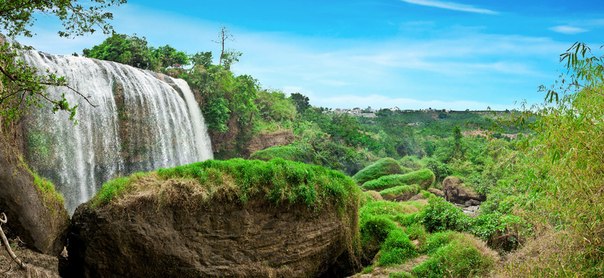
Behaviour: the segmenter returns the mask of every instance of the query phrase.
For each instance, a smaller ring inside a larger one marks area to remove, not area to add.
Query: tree
[[[152,49],[152,54],[153,56],[160,66],[162,70],[163,69],[170,67],[180,68],[184,65],[188,65],[190,61],[188,56],[185,52],[179,51],[169,45],[165,45],[160,47],[156,49]]]
[[[32,33],[29,27],[33,26],[34,20],[33,15],[36,13],[42,13],[56,16],[62,22],[64,29],[59,31],[59,35],[64,37],[77,36],[96,32],[95,26],[100,28],[105,33],[111,33],[112,27],[106,22],[114,17],[111,13],[106,11],[110,6],[124,4],[127,0],[99,0],[89,1],[85,4],[81,4],[74,0],[68,1],[44,0],[29,1],[27,0],[12,0],[0,2],[0,24],[10,38],[18,35],[22,35],[31,37]]]
[[[299,93],[291,93],[290,98],[294,104],[298,113],[302,114],[305,111],[310,107],[309,98]]]
[[[239,57],[243,54],[241,52],[232,50],[225,49],[226,41],[232,41],[234,40],[232,35],[227,28],[223,26],[220,31],[218,41],[213,42],[219,43],[221,47],[221,51],[219,59],[219,65],[223,66],[226,70],[230,70],[232,64],[239,61]]]
[[[105,34],[113,30],[107,21],[112,19],[112,14],[104,11],[111,6],[123,4],[127,0],[95,0],[88,4],[80,4],[76,1],[65,1],[43,0],[36,1],[16,0],[0,2],[0,27],[10,38],[19,35],[32,36],[31,28],[35,20],[32,15],[39,13],[54,15],[62,22],[64,29],[59,31],[59,35],[65,37],[77,36],[95,32],[98,26]],[[17,43],[9,43],[0,38],[0,116],[5,126],[20,118],[23,113],[23,106],[40,105],[44,103],[51,104],[54,111],[63,110],[70,112],[71,119],[75,116],[77,106],[71,106],[66,100],[65,96],[58,98],[48,95],[45,90],[46,86],[68,86],[67,80],[53,73],[38,74],[36,69],[26,64],[19,59],[19,52],[27,48]],[[80,93],[72,89],[76,93]]]
[[[90,49],[84,49],[83,52],[84,56],[86,57],[116,62],[133,66],[138,68],[145,69],[156,70],[161,66],[158,58],[156,57],[161,55],[153,53],[145,37],[139,37],[135,34],[131,36],[114,33],[100,44],[95,46]]]

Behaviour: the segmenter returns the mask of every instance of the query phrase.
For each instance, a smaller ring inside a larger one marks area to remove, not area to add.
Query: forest
[[[358,226],[346,231],[347,252],[352,254],[345,271],[331,269],[313,274],[365,277],[599,277],[604,271],[604,195],[602,176],[604,169],[603,113],[604,57],[584,43],[577,42],[559,57],[566,71],[552,86],[542,86],[543,104],[516,110],[414,110],[358,108],[353,111],[314,106],[305,94],[264,88],[252,75],[236,74],[231,69],[245,54],[224,47],[232,33],[224,27],[218,32],[223,44],[216,58],[211,51],[187,53],[168,45],[151,47],[144,36],[113,33],[102,43],[82,50],[83,57],[115,62],[185,80],[193,93],[205,119],[215,159],[172,168],[155,169],[107,181],[93,199],[84,206],[89,210],[111,211],[110,206],[127,204],[137,191],[150,194],[144,188],[166,182],[177,189],[157,188],[157,209],[167,210],[179,202],[191,202],[191,198],[200,198],[199,210],[213,200],[229,200],[247,206],[259,195],[266,199],[267,207],[288,210],[297,206],[317,213],[334,206],[337,211],[355,212],[342,217],[345,227]],[[58,86],[85,99],[85,94],[69,86],[69,80],[52,73],[41,74],[18,58],[24,47],[4,41],[0,53],[1,85],[0,114],[3,148],[24,149],[19,158],[46,155],[48,147],[38,134],[20,134],[20,127],[32,113],[45,108],[75,120],[80,108],[65,97],[47,94],[45,88]],[[78,33],[89,32],[90,24],[106,21],[107,16],[92,8],[88,19],[67,17],[61,4],[49,3],[58,17],[71,23],[66,30]],[[22,19],[32,15],[26,10],[19,13],[2,13],[2,26],[11,30],[7,36],[28,32]],[[53,186],[28,169],[39,189],[59,201]],[[190,187],[189,179],[201,183],[205,189]],[[20,248],[4,239],[4,249]],[[188,195],[171,203],[180,190]],[[16,11],[16,7],[0,7],[2,11]],[[0,212],[8,206],[0,197]],[[15,156],[13,149],[5,157]]]

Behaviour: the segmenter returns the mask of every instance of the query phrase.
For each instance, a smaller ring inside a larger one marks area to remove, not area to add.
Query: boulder
[[[444,199],[445,195],[443,191],[436,188],[431,187],[430,189],[429,187],[427,191],[439,197],[443,197]]]
[[[357,208],[360,192],[355,193],[354,201],[347,200],[344,204],[328,201],[317,207],[298,202],[275,202],[268,199],[272,188],[264,188],[260,193],[247,195],[249,199],[242,201],[240,194],[246,189],[240,187],[238,178],[223,173],[216,174],[217,168],[205,169],[203,165],[222,165],[229,162],[210,161],[194,170],[200,173],[207,170],[215,175],[219,175],[223,184],[216,184],[210,177],[205,181],[177,178],[163,178],[153,173],[137,179],[129,185],[127,192],[100,206],[96,198],[78,207],[73,217],[69,238],[69,263],[60,270],[64,277],[295,277],[340,276],[353,274],[358,268],[354,239],[358,234]],[[274,176],[258,174],[258,178],[277,181],[284,176],[274,169]],[[245,164],[259,164],[253,167],[263,167],[266,162],[253,161]],[[354,182],[344,176],[353,190],[358,190]],[[282,162],[288,165],[302,165],[296,162]],[[309,176],[301,180],[313,184]],[[237,170],[247,173],[246,166]],[[339,182],[326,178],[325,182]]]
[[[44,254],[58,255],[64,247],[64,241],[69,221],[69,216],[64,206],[62,198],[56,192],[51,184],[34,174],[22,160],[20,152],[8,142],[4,134],[0,130],[0,212],[6,213],[8,220],[6,231],[9,237],[19,237],[29,247]]]
[[[465,186],[460,178],[453,176],[449,176],[443,180],[443,190],[446,200],[453,203],[460,204],[466,206],[476,206],[486,199],[485,197],[479,194],[471,188]]]

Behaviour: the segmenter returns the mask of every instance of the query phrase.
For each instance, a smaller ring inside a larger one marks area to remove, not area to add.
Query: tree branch
[[[27,269],[28,265],[20,260],[13,251],[10,246],[8,240],[1,227],[1,224],[6,224],[7,222],[7,218],[5,213],[3,212],[0,217],[0,236],[4,245],[5,245],[5,248],[13,260],[23,269]]]

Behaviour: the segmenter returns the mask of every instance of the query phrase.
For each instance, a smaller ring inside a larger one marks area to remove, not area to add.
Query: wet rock
[[[19,151],[10,144],[0,130],[0,212],[7,214],[8,222],[5,228],[9,236],[18,237],[29,247],[37,251],[47,254],[58,255],[64,246],[65,233],[69,223],[69,218],[62,201],[54,194],[54,190],[42,189],[36,185],[34,176],[25,163],[21,160]],[[38,178],[37,183],[43,182]]]
[[[471,188],[467,187],[463,183],[458,177],[450,176],[443,180],[443,190],[446,200],[453,203],[457,204],[461,204],[467,206],[473,206],[478,205],[485,200],[485,196],[480,195]]]

